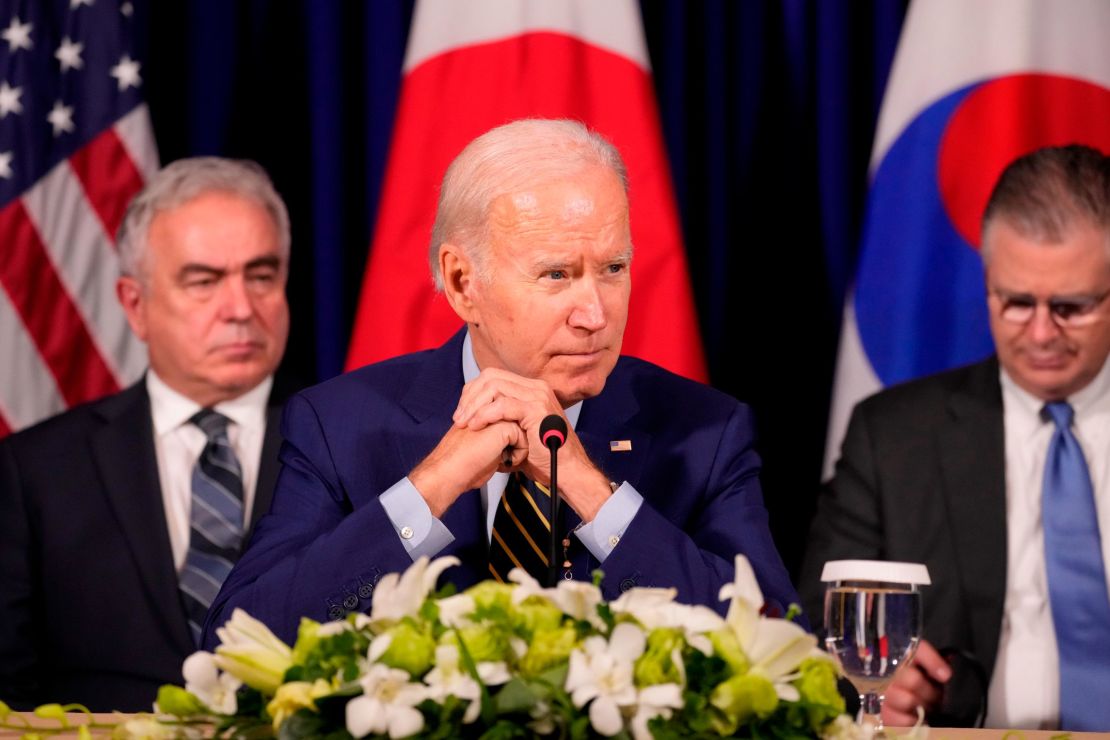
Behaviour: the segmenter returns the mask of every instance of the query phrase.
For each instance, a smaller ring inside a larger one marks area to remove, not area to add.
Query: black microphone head
[[[541,422],[539,429],[539,436],[544,445],[552,449],[557,449],[565,443],[567,434],[567,427],[565,419],[561,415],[555,414],[551,414],[544,418]]]

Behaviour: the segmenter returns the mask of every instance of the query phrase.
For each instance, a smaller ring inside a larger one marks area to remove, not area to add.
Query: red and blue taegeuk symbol
[[[1110,90],[1090,82],[1046,74],[1021,74],[990,79],[969,85],[933,102],[911,122],[892,145],[875,173],[870,195],[855,292],[855,311],[861,340],[870,363],[885,386],[980,359],[992,351],[982,269],[977,251],[981,216],[994,183],[1005,166],[1015,158],[1043,146],[1083,143],[1110,153]]]

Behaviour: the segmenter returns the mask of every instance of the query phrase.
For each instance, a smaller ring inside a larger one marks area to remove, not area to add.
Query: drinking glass
[[[923,564],[862,560],[845,560],[826,562],[821,580],[827,583],[824,616],[826,650],[835,658],[842,672],[859,692],[861,705],[857,722],[874,724],[875,737],[884,737],[881,709],[885,691],[896,673],[913,655],[920,639],[922,612],[919,587],[930,584],[927,567]]]

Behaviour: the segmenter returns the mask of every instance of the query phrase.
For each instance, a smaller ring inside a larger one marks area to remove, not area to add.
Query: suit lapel
[[[985,657],[987,669],[993,664],[1005,593],[1007,552],[1006,536],[1005,451],[1002,404],[997,361],[991,360],[969,369],[969,382],[949,395],[947,419],[936,431],[944,492],[958,561],[956,572],[962,581],[962,595],[967,600],[977,652]]]
[[[248,531],[244,540],[244,546],[249,541],[250,535],[259,519],[269,510],[280,467],[278,455],[281,442],[280,423],[283,407],[279,404],[270,404],[267,409],[266,425],[257,480]]]
[[[124,534],[124,538],[134,557],[144,589],[160,615],[169,638],[184,653],[192,652],[193,647],[177,588],[177,578],[165,516],[155,453],[149,398],[146,391],[143,380],[120,394],[101,409],[103,428],[92,439],[93,456],[99,472],[104,492]]]

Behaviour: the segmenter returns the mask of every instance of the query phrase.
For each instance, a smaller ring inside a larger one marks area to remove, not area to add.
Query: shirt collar
[[[1089,415],[1110,410],[1110,362],[1105,362],[1093,380],[1086,386],[1067,398],[1075,413],[1077,420]],[[1045,422],[1040,415],[1046,402],[1020,387],[1009,375],[1005,369],[1000,367],[1000,379],[1007,411],[1015,411],[1034,429]]]
[[[160,437],[187,423],[194,414],[201,409],[200,405],[167,385],[153,370],[149,369],[146,374],[146,384],[151,404],[151,411],[155,434]],[[266,421],[266,408],[273,382],[273,376],[267,376],[263,381],[250,390],[232,399],[215,404],[214,409],[228,418],[240,428],[263,429]]]
[[[472,342],[471,337],[468,331],[464,339],[462,349],[462,366],[464,379],[464,383],[468,383],[477,378],[480,373],[480,371],[473,353]],[[582,402],[580,401],[569,407],[563,410],[571,427],[575,429],[581,410]]]

